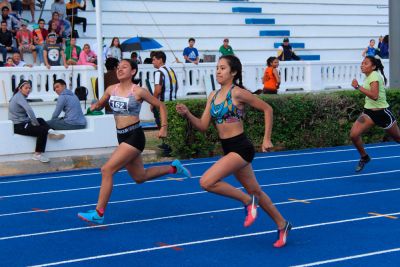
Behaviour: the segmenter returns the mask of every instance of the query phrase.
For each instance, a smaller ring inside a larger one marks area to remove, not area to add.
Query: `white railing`
[[[350,88],[351,81],[354,77],[360,81],[364,80],[360,68],[360,61],[294,61],[292,62],[280,62],[279,70],[281,75],[282,80],[280,92],[295,91],[299,90],[307,92],[331,89],[342,89]],[[53,101],[57,96],[53,90],[53,84],[54,78],[63,78],[67,83],[69,88],[76,88],[79,80],[81,86],[86,86],[89,90],[89,99],[93,99],[92,84],[92,79],[97,78],[97,72],[93,67],[81,66],[76,66],[73,68],[53,67],[49,70],[44,67],[22,68],[1,68],[0,73],[1,87],[3,87],[0,91],[0,102],[4,103],[9,100],[12,95],[13,84],[17,85],[21,79],[30,79],[32,82],[32,92],[29,97],[33,99],[41,99],[44,101]],[[190,64],[173,64],[172,66],[176,73],[179,87],[178,94],[178,98],[184,98],[192,94],[202,95],[204,96],[218,86],[215,75],[216,63],[202,63],[198,65]],[[244,84],[249,90],[254,91],[258,89],[262,89],[262,79],[265,67],[264,63],[243,63],[243,80]],[[154,69],[152,65],[139,65],[139,73],[136,78],[140,79],[143,87],[146,87],[146,79],[153,88]],[[389,61],[384,59],[385,72],[388,79],[389,71]]]

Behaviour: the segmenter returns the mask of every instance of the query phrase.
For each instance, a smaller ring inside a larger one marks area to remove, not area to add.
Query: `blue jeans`
[[[3,58],[3,63],[5,64],[7,60],[7,53],[12,53],[19,52],[18,49],[17,49],[13,47],[12,46],[10,51],[9,52],[5,46],[0,46],[0,53],[2,54]]]
[[[63,118],[57,118],[47,121],[47,123],[50,127],[51,128],[55,130],[75,130],[82,129],[86,128],[86,125],[73,125],[65,122]]]
[[[43,45],[36,45],[36,50],[39,58],[39,62],[42,63],[44,63],[43,52]]]

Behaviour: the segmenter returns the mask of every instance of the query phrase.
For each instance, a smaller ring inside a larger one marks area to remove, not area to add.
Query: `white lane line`
[[[332,259],[328,260],[315,262],[311,263],[296,265],[290,267],[306,267],[317,266],[325,264],[338,262],[356,259],[361,258],[378,255],[396,252],[400,252],[400,247],[398,248],[396,248],[385,250],[376,251],[368,253],[354,255],[345,257]]]
[[[338,176],[323,178],[309,179],[296,181],[275,183],[272,184],[260,185],[262,187],[270,187],[296,184],[317,182],[324,181],[344,179],[348,179],[349,178],[366,176],[381,175],[400,172],[400,169],[396,170],[380,172],[366,173],[342,176]],[[176,194],[167,195],[150,197],[131,199],[116,201],[110,201],[109,204],[117,204],[124,203],[141,201],[159,199],[187,196],[206,193],[208,192],[204,191],[195,191],[197,192],[192,192]],[[54,211],[68,209],[80,208],[94,206],[97,204],[92,202],[91,204],[79,205],[62,207],[54,208],[44,208],[49,211]],[[35,211],[30,210],[26,211],[10,213],[0,214],[0,217],[20,215],[24,214],[35,213]],[[237,187],[237,189],[243,189],[243,187]],[[124,183],[119,185],[125,185]]]
[[[297,152],[280,155],[272,155],[255,157],[254,160],[269,158],[290,157],[295,156],[312,155],[316,154],[335,153],[342,152],[355,151],[355,148],[350,148],[348,149],[329,150],[325,151],[305,152],[295,153]],[[96,175],[100,174],[100,172],[91,172],[93,173],[81,174],[68,175],[60,176],[56,176],[41,178],[24,179],[0,182],[0,184],[18,183],[25,182],[45,180],[55,179],[68,178],[77,177],[81,176]],[[184,164],[186,166],[194,165],[209,164],[216,163],[216,159],[212,161],[194,162],[188,162]],[[396,144],[391,145],[381,145],[367,147],[369,151],[371,149],[376,149],[393,147],[400,146],[400,145]],[[126,169],[118,171],[121,172],[126,172]],[[171,162],[165,162],[166,164]],[[1,181],[1,176],[0,180]]]
[[[5,240],[38,236],[68,232],[90,229],[94,228],[98,228],[123,225],[164,220],[186,217],[196,216],[201,215],[226,212],[239,210],[243,210],[243,206],[238,208],[233,208],[216,210],[200,212],[185,214],[172,215],[168,216],[160,217],[145,219],[115,223],[100,225],[96,226],[92,226],[55,230],[43,232],[38,232],[34,233],[0,237],[0,241]],[[304,200],[308,201],[315,201],[331,199],[351,197],[363,195],[392,192],[395,191],[400,191],[400,188],[394,188],[390,189],[372,191],[356,193],[339,195],[306,199]],[[279,205],[296,204],[292,201],[281,202],[275,203],[275,205]],[[381,216],[376,216],[370,217],[383,217]]]
[[[242,238],[276,233],[276,230],[268,230],[270,231],[265,231],[247,234],[228,236],[216,238],[179,243],[160,247],[160,246],[141,249],[124,251],[115,253],[104,254],[82,258],[72,259],[61,261],[41,264],[37,265],[33,265],[32,267],[47,266],[52,266],[80,262],[100,259],[139,253],[154,251],[159,250],[168,249],[172,247],[178,247],[189,246],[208,243],[223,241]],[[369,216],[367,217],[361,217],[321,223],[305,225],[297,227],[292,228],[292,230],[299,230],[319,227],[338,224],[353,222],[357,221],[370,220],[375,219],[381,217]],[[400,214],[400,212],[395,212],[397,213],[385,214],[386,215],[396,215]]]
[[[346,163],[353,162],[357,162],[360,160],[355,160],[337,161],[318,163],[310,164],[296,165],[280,167],[269,168],[261,169],[255,169],[254,172],[262,172],[275,170],[279,170],[297,168],[302,168],[316,166],[336,164]],[[49,191],[35,192],[20,194],[8,195],[0,196],[0,198],[11,198],[29,196],[47,194],[67,192],[74,191],[94,189],[100,188],[100,186],[93,186],[89,187],[82,187],[80,188],[66,189]],[[146,183],[163,182],[177,182],[169,179],[161,179],[155,180],[146,182]],[[373,158],[373,160],[380,160],[396,158],[400,158],[400,156],[388,156],[390,157],[385,157]],[[114,186],[136,185],[132,181],[131,183],[115,184]],[[189,179],[196,179],[202,176],[194,176]],[[183,181],[188,178],[182,178]]]

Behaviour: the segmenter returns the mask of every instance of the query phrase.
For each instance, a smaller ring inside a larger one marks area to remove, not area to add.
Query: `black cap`
[[[285,37],[283,40],[283,42],[289,42],[289,38]]]

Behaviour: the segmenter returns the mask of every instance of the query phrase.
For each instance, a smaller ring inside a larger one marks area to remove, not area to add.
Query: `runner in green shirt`
[[[378,59],[369,55],[362,61],[361,70],[366,76],[362,87],[355,78],[352,82],[352,86],[357,90],[366,95],[365,100],[364,110],[352,127],[350,135],[352,142],[360,154],[361,158],[356,168],[356,172],[360,172],[371,159],[365,151],[361,137],[362,134],[375,125],[379,126],[385,130],[387,134],[391,136],[396,142],[400,143],[400,131],[395,118],[391,111],[389,109],[389,105],[386,100],[385,84],[387,80],[384,73],[382,62]],[[380,71],[384,78],[377,72]]]

